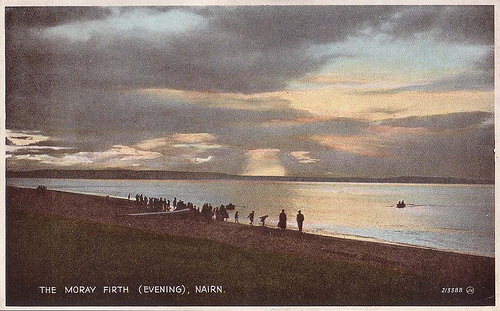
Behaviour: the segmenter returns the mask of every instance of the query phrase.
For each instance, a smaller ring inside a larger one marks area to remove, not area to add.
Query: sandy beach
[[[169,236],[176,236],[210,240],[241,248],[256,249],[278,254],[300,256],[314,261],[327,262],[331,261],[356,263],[398,271],[424,277],[433,281],[433,285],[440,288],[473,286],[486,295],[494,294],[494,258],[470,255],[415,247],[315,235],[307,233],[307,222],[304,233],[292,230],[281,231],[277,228],[253,226],[248,225],[247,219],[241,219],[240,224],[232,222],[208,222],[184,217],[175,217],[158,215],[144,216],[126,216],[132,213],[147,212],[146,208],[136,206],[132,200],[128,200],[47,190],[42,194],[33,189],[24,189],[7,187],[7,214],[17,212],[82,220],[88,222],[117,225],[140,229],[151,233]],[[489,303],[493,303],[493,298],[489,297]]]

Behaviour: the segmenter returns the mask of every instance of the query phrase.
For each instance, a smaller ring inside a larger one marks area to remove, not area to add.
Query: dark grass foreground
[[[173,306],[184,305],[298,306],[403,305],[494,305],[494,259],[490,258],[340,239],[324,238],[312,235],[298,236],[294,231],[283,234],[262,228],[226,223],[207,223],[187,219],[125,218],[120,215],[129,210],[122,199],[111,203],[104,198],[50,191],[41,196],[33,190],[7,188],[6,302],[8,306],[98,306],[129,305]],[[138,294],[140,286],[185,286],[186,293]],[[94,294],[65,293],[65,287],[86,286],[97,287]],[[222,286],[222,293],[196,293],[197,286]],[[128,286],[129,293],[103,293],[104,286]],[[56,287],[56,294],[41,293],[39,286]],[[443,288],[463,288],[461,293],[442,293]],[[464,289],[472,284],[476,291],[468,295]]]
[[[257,250],[238,248],[207,240],[159,236],[130,228],[23,214],[19,213],[9,219],[8,230],[7,293],[8,305],[259,305],[414,305],[434,303],[471,303],[464,294],[447,296],[437,295],[430,282],[407,274],[364,265],[339,262],[317,262],[298,257],[276,255]],[[138,287],[142,285],[184,285],[190,293],[178,294],[138,294]],[[64,286],[97,286],[95,294],[64,294]],[[129,287],[129,294],[102,294],[103,286],[120,285]],[[195,293],[196,285],[222,285],[224,293]],[[56,286],[57,294],[41,294],[38,286]]]

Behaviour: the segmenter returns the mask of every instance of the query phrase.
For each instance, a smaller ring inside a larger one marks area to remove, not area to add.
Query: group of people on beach
[[[149,197],[145,196],[142,194],[136,194],[135,199],[135,203],[138,205],[142,205],[148,208],[155,208],[160,209],[164,211],[168,211],[171,209],[171,205],[170,200],[165,199],[161,197],[159,198]],[[175,197],[173,204],[173,208],[174,210],[177,206],[177,201]],[[128,199],[130,200],[130,195],[129,193]]]
[[[207,203],[203,204],[202,209],[190,202],[185,203],[184,201],[178,200],[175,196],[172,202],[167,199],[162,197],[158,198],[145,196],[142,194],[136,194],[135,199],[135,203],[138,205],[143,206],[151,210],[158,211],[169,211],[189,209],[193,212],[190,214],[196,217],[203,216],[203,218],[210,219],[214,218],[219,221],[226,221],[230,218],[225,205],[222,205],[219,207],[213,208],[211,203]],[[234,205],[230,203],[226,207],[232,207],[234,210]],[[127,199],[130,200],[130,193]],[[236,214],[236,221],[238,216]]]
[[[201,209],[189,202],[187,204],[175,197],[172,202],[164,198],[147,197],[142,194],[136,194],[135,199],[135,204],[144,206],[149,209],[165,211],[179,210],[188,209],[192,211],[191,215],[194,217],[204,219],[209,222],[214,219],[217,221],[227,221],[229,218],[229,214],[227,210],[230,206],[233,210],[235,206],[231,203],[226,206],[222,205],[218,207],[213,208],[211,203],[204,203]],[[287,216],[284,209],[282,209],[277,226],[282,230],[286,230],[287,222]],[[302,232],[304,216],[299,209],[296,219],[299,231]],[[255,218],[255,211],[252,211],[247,217],[250,222],[252,226]],[[265,227],[265,222],[269,215],[264,215],[259,217],[260,223]],[[239,212],[235,210],[234,219],[234,223],[239,223]],[[128,198],[130,201],[130,194]]]
[[[222,205],[220,207],[212,208],[212,205],[209,203],[205,203],[202,207],[202,209],[200,214],[205,220],[210,221],[214,218],[218,221],[226,221],[229,219],[229,215],[227,211],[226,206]],[[237,215],[236,218],[237,220]]]
[[[183,200],[179,200],[175,197],[172,202],[167,199],[162,197],[158,198],[145,196],[142,194],[136,194],[135,199],[135,204],[138,205],[143,206],[151,210],[158,211],[169,211],[187,209],[196,210],[196,206],[189,202],[185,203]],[[130,201],[130,194],[128,198]]]

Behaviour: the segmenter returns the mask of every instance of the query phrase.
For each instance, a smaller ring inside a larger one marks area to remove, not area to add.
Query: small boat
[[[235,205],[231,203],[229,203],[226,207],[225,206],[226,210],[234,210],[235,209]]]
[[[397,202],[399,203],[395,206],[398,208],[402,208],[406,207],[406,203],[405,205],[404,201],[400,201],[402,202]]]

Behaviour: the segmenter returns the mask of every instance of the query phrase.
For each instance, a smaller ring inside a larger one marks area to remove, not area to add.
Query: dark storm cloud
[[[345,40],[350,36],[355,36],[369,28],[378,31],[386,27],[393,36],[409,36],[413,34],[432,30],[437,38],[487,41],[493,30],[492,24],[491,7],[419,7],[381,6],[245,6],[241,7],[155,7],[141,8],[152,15],[172,10],[197,14],[206,20],[206,26],[179,34],[155,32],[142,29],[134,29],[127,31],[111,31],[112,25],[95,30],[87,40],[69,40],[63,35],[57,37],[44,35],[44,31],[54,26],[72,23],[77,26],[84,21],[110,18],[131,13],[140,8],[125,8],[113,10],[108,8],[55,7],[35,8],[8,8],[6,22],[7,88],[22,93],[50,93],[53,85],[81,85],[111,89],[119,87],[134,88],[155,87],[176,89],[221,92],[256,93],[283,89],[292,80],[318,70],[337,55],[333,52],[329,55],[316,55],[307,49],[312,45],[329,44]],[[83,31],[86,25],[80,24]]]
[[[321,44],[344,40],[347,36],[377,23],[380,16],[386,16],[390,10],[386,8],[342,7],[271,7],[267,7],[212,8],[207,15],[209,23],[206,29],[180,35],[124,32],[109,34],[103,29],[86,42],[71,42],[64,38],[46,38],[40,33],[25,33],[29,37],[20,38],[14,33],[8,33],[9,55],[23,50],[20,56],[11,56],[9,63],[19,64],[13,71],[25,69],[29,74],[16,81],[13,74],[8,85],[30,85],[38,89],[46,90],[50,88],[49,82],[59,84],[72,80],[77,84],[111,87],[121,86],[134,88],[153,87],[222,92],[254,93],[283,89],[290,80],[302,76],[323,66],[332,56],[319,56],[308,55],[306,48],[312,43]],[[32,17],[21,19],[25,25],[50,26],[88,17],[108,17],[98,9],[89,11],[77,9],[72,15],[70,10],[45,8],[30,15],[30,9],[22,9],[18,15]],[[48,14],[56,16],[61,13],[61,18],[51,23],[36,20]],[[27,64],[37,63],[37,69],[27,69]],[[26,38],[35,43],[26,45]],[[11,18],[13,24],[17,18]]]
[[[487,6],[475,5],[473,6],[417,6],[401,7],[401,11],[394,15],[392,19],[384,26],[386,32],[395,37],[406,38],[412,38],[419,34],[428,33],[434,36],[437,41],[444,41],[476,44],[493,45],[494,41],[494,6]]]
[[[456,131],[448,131],[444,130],[428,136],[417,136],[409,142],[394,147],[394,152],[397,157],[405,156],[405,161],[399,161],[400,166],[399,170],[404,171],[406,165],[419,174],[429,176],[457,176],[470,178],[487,179],[493,180],[495,175],[495,169],[494,150],[495,146],[494,131],[494,126],[492,122],[478,126],[473,126]]]
[[[381,6],[280,6],[275,7],[263,6],[251,7],[232,8],[228,10],[223,8],[216,12],[217,17],[214,23],[217,27],[232,34],[241,36],[251,45],[266,49],[277,49],[285,47],[296,47],[305,44],[322,44],[341,41],[367,28],[376,26],[383,20],[387,19],[397,7]]]
[[[7,7],[5,10],[5,19],[7,29],[14,27],[24,26],[25,27],[48,27],[78,21],[95,20],[104,18],[110,15],[112,11],[108,8],[102,7]]]
[[[9,129],[38,130],[43,129],[45,135],[61,138],[60,146],[63,142],[70,145],[86,151],[105,149],[117,144],[132,145],[142,140],[158,137],[175,133],[190,133],[205,132],[233,136],[235,144],[241,144],[243,140],[238,134],[239,128],[244,127],[243,134],[248,133],[257,124],[271,120],[286,120],[310,116],[308,113],[287,108],[259,110],[238,110],[190,103],[180,100],[164,99],[149,95],[135,92],[98,91],[74,87],[69,95],[63,90],[55,90],[52,94],[53,99],[38,98],[36,104],[21,102],[9,111],[5,126]]]
[[[494,6],[458,6],[448,7],[440,17],[439,21],[440,31],[439,35],[448,40],[457,42],[475,43],[479,44],[492,45],[494,42]]]
[[[365,128],[361,127],[362,132],[353,134],[361,137],[367,134],[374,139],[378,147],[384,148],[388,155],[384,157],[369,157],[318,146],[310,147],[315,157],[322,160],[317,165],[324,166],[323,171],[333,170],[340,176],[399,176],[403,175],[426,176],[452,176],[483,179],[494,179],[494,156],[495,140],[493,118],[493,113],[479,112],[470,112],[406,118],[388,120],[381,122],[365,123]],[[395,131],[380,135],[370,131],[371,126],[385,126],[397,128],[405,127],[410,128],[419,128],[422,130],[409,132]]]
[[[346,136],[359,135],[370,125],[368,122],[354,119],[344,119],[341,118],[332,120],[314,122],[310,122],[303,124],[299,123],[281,124],[273,124],[273,122],[263,122],[259,125],[254,122],[243,122],[237,123],[230,130],[218,131],[217,134],[221,141],[229,145],[238,146],[244,142],[245,148],[250,149],[272,149],[276,148],[285,152],[301,150],[313,150],[318,148],[317,144],[309,139],[308,136],[316,134],[321,134],[341,136]],[[276,120],[274,117],[267,120]],[[283,118],[285,122],[290,120]]]
[[[494,113],[479,112],[457,113],[431,116],[413,117],[385,121],[380,124],[401,127],[423,128],[429,131],[407,137],[405,141],[392,145],[391,150],[395,158],[402,159],[394,164],[400,166],[397,171],[403,171],[410,169],[424,176],[457,176],[484,179],[494,179],[494,150],[495,146],[494,123]]]
[[[495,66],[494,59],[494,50],[492,47],[483,57],[476,61],[474,65],[477,69],[477,70],[494,75],[494,64]]]

